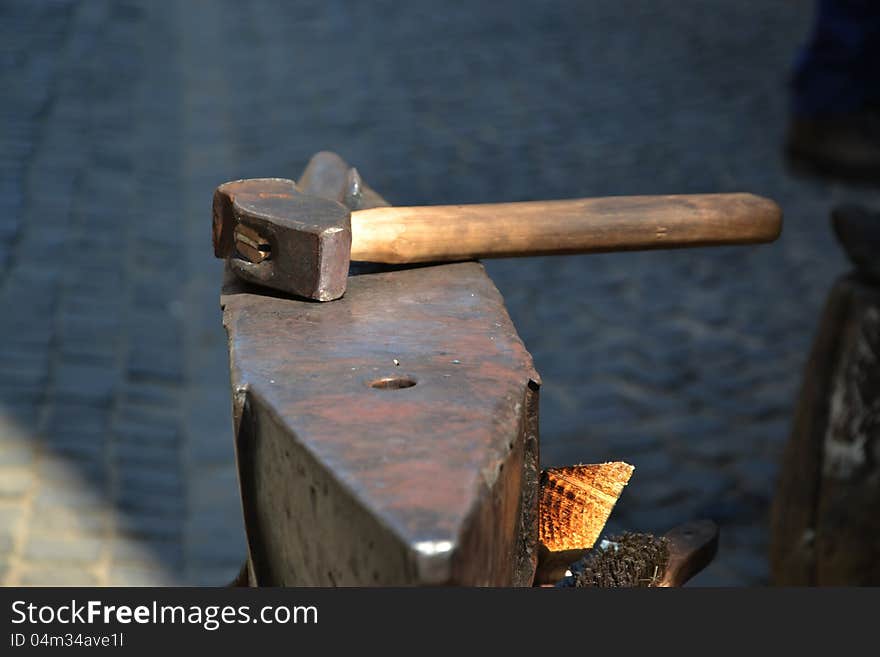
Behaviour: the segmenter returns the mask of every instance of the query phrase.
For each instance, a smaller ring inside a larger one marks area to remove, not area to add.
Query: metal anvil
[[[229,342],[237,459],[249,552],[250,582],[262,585],[531,585],[536,564],[538,473],[538,374],[506,311],[501,296],[479,263],[470,262],[351,276],[344,298],[324,304],[271,295],[227,272],[221,299]],[[349,166],[334,154],[319,153],[298,183],[304,192],[338,200]]]

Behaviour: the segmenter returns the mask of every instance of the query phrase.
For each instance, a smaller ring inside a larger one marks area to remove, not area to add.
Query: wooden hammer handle
[[[774,240],[780,234],[782,213],[774,201],[746,193],[696,195],[634,196],[492,204],[445,206],[383,207],[352,212],[352,260],[397,264],[538,255],[567,254],[764,242]]]

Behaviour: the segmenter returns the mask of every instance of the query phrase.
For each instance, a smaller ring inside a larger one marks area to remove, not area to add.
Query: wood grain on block
[[[624,462],[611,462],[602,464],[582,465],[546,469],[542,474],[540,517],[540,542],[551,552],[592,548],[605,525],[612,509],[632,474],[634,467]]]
[[[552,584],[562,578],[569,565],[581,558],[594,544],[601,533],[612,509],[633,472],[633,466],[623,462],[610,462],[601,464],[571,466],[544,470],[541,474],[538,563],[533,584],[537,585]]]

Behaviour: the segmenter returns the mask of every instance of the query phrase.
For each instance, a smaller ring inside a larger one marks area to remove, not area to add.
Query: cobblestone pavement
[[[487,266],[542,374],[542,448],[545,464],[627,459],[637,470],[612,519],[612,528],[663,530],[692,517],[713,516],[723,527],[719,558],[695,583],[743,585],[766,584],[767,508],[797,386],[822,299],[845,264],[827,226],[828,209],[838,200],[880,201],[877,192],[790,178],[779,161],[787,67],[809,24],[809,7],[785,0],[652,3],[631,1],[463,3],[407,2],[190,3],[8,0],[0,6],[0,73],[5,96],[0,115],[0,581],[6,584],[222,584],[233,576],[245,554],[232,452],[225,342],[218,307],[219,270],[208,241],[208,207],[214,185],[237,177],[296,176],[315,150],[337,149],[394,203],[443,203],[616,194],[749,190],[776,198],[786,210],[784,237],[773,246],[489,262]]]

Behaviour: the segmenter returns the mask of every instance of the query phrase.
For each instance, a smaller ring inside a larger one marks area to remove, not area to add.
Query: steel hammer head
[[[248,281],[319,301],[334,300],[344,295],[349,270],[351,247],[350,211],[340,203],[302,193],[291,180],[275,178],[234,180],[219,186],[214,193],[212,237],[215,257],[228,259],[230,266],[238,276]]]

